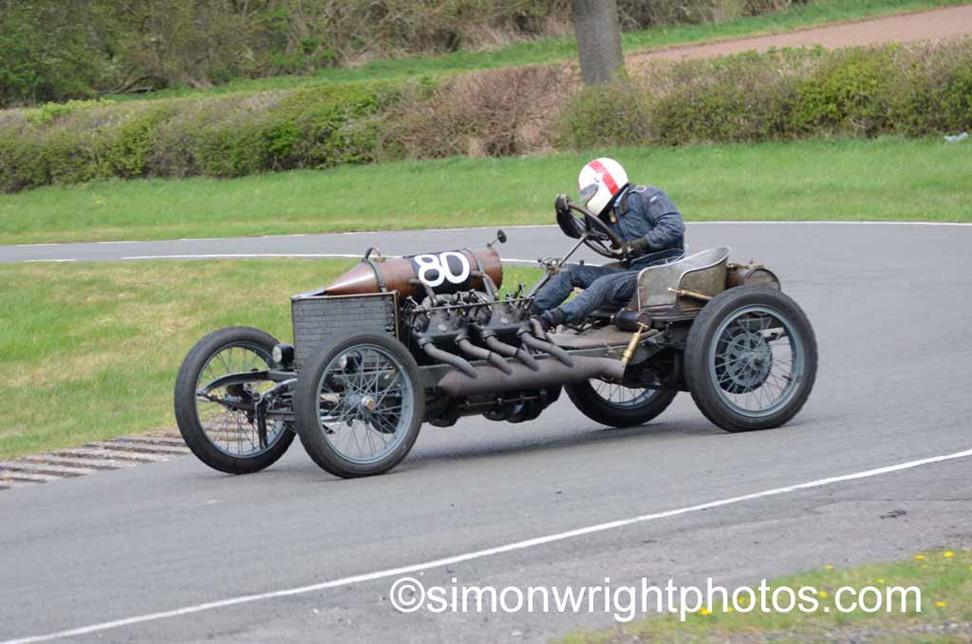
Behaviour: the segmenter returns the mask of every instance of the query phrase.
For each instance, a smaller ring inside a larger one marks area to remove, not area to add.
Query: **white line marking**
[[[557,225],[549,224],[519,224],[521,225],[490,226],[443,228],[415,229],[394,229],[363,231],[349,231],[338,233],[315,233],[319,235],[333,234],[348,235],[369,235],[391,233],[426,232],[453,232],[486,231],[495,232],[500,226],[504,229],[523,229],[546,228],[555,228]]]
[[[235,597],[159,612],[146,614],[39,635],[4,641],[0,644],[25,644],[79,636],[142,623],[270,599],[309,593],[332,588],[363,583],[455,564],[539,546],[633,525],[774,496],[897,472],[923,466],[972,456],[972,449],[930,457],[878,468],[806,482],[718,500],[691,506],[602,523],[507,544],[406,566],[361,574],[299,587]]]
[[[132,240],[105,242],[69,242],[16,244],[15,247],[27,248],[32,247],[59,246],[88,243],[114,243],[118,244],[133,243],[172,242],[221,241],[229,239],[271,239],[276,238],[327,235],[365,235],[419,232],[450,232],[495,231],[496,226],[385,230],[367,231],[352,231],[332,233],[306,233],[244,237],[190,238],[183,238],[172,240]],[[772,220],[729,220],[691,221],[685,223],[690,226],[701,225],[851,225],[934,226],[971,227],[972,222],[903,221],[874,221],[870,220],[854,221],[820,220],[788,220],[784,221]],[[500,226],[505,229],[556,228],[554,224],[528,224]]]
[[[148,260],[171,259],[230,259],[253,258],[347,258],[360,259],[363,255],[359,253],[237,253],[223,253],[221,254],[187,254],[165,255],[147,255],[122,257],[121,260]],[[513,258],[503,258],[503,263],[518,263],[537,264],[536,260]],[[30,261],[76,261],[74,260],[26,260]],[[400,255],[383,255],[390,259],[401,257]]]
[[[878,221],[864,220],[860,221],[816,220],[770,220],[766,221],[758,220],[714,220],[712,221],[687,221],[686,225],[817,225],[856,225],[871,226],[875,225],[908,226],[938,226],[965,227],[972,226],[971,222],[947,222],[899,221]]]
[[[229,259],[252,258],[326,258],[330,257],[347,258],[361,258],[363,254],[335,253],[218,253],[214,254],[188,254],[154,255],[126,256],[120,259],[125,260],[147,260],[170,259]]]
[[[61,263],[74,262],[79,261],[75,258],[56,258],[52,259],[35,259],[23,260],[23,263]]]

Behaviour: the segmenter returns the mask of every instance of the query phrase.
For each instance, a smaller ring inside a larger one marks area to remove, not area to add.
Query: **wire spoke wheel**
[[[319,418],[320,428],[328,444],[345,459],[353,463],[369,464],[379,461],[400,444],[412,419],[413,410],[410,403],[413,396],[412,385],[403,375],[404,367],[389,353],[376,346],[362,345],[344,351],[333,358],[319,379],[318,392],[321,412]]]
[[[599,379],[591,379],[590,384],[597,395],[602,398],[605,404],[624,409],[636,408],[643,405],[659,394],[661,390],[657,389],[629,387]]]
[[[582,414],[597,422],[614,427],[629,427],[645,424],[663,412],[671,403],[678,391],[672,389],[660,389],[644,387],[631,387],[599,379],[591,379],[583,382],[566,385],[565,389],[570,399]]]
[[[246,458],[257,456],[267,451],[286,430],[283,420],[274,420],[266,422],[266,430],[261,434],[256,417],[256,402],[276,384],[268,379],[251,382],[223,386],[203,394],[197,393],[195,400],[198,419],[207,438],[216,448],[230,456]],[[200,393],[207,384],[227,375],[262,371],[270,368],[270,358],[261,347],[247,343],[235,343],[221,349],[208,360],[197,378],[196,391]]]
[[[801,339],[793,330],[793,323],[780,311],[761,306],[749,306],[740,310],[723,322],[716,333],[710,349],[710,362],[711,376],[717,381],[720,393],[728,405],[743,415],[765,416],[784,405],[794,394],[797,387],[796,375],[802,371],[805,354]]]
[[[295,408],[298,432],[309,455],[325,470],[342,477],[364,476],[383,472],[397,464],[411,449],[424,418],[424,390],[420,384],[417,365],[403,345],[390,337],[363,335],[349,338],[324,351],[301,371]]]
[[[271,351],[277,340],[261,330],[247,327],[229,327],[208,334],[195,345],[184,360],[177,378],[174,395],[176,420],[184,440],[197,457],[212,468],[229,473],[251,473],[269,466],[282,456],[293,441],[294,435],[290,423],[282,419],[279,406],[290,408],[289,389],[279,397],[271,392],[276,383],[258,375],[235,382],[213,385],[218,379],[233,375],[257,374],[271,368]],[[264,413],[272,410],[279,413],[273,414]]]
[[[777,427],[797,413],[809,396],[816,374],[816,344],[812,328],[805,314],[794,301],[776,289],[759,286],[747,286],[726,290],[707,304],[693,323],[686,345],[685,362],[687,383],[698,406],[709,419],[730,432]]]

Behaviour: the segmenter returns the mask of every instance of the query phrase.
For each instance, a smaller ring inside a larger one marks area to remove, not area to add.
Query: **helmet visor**
[[[586,206],[596,193],[598,189],[598,185],[595,183],[591,183],[581,189],[579,194],[582,202]]]

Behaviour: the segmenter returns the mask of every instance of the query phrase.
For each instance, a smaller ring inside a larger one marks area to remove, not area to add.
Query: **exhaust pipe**
[[[478,374],[478,370],[467,361],[461,357],[436,347],[430,338],[424,336],[419,338],[418,343],[425,353],[433,359],[450,365],[469,378],[476,379]]]
[[[483,329],[476,326],[481,338],[488,348],[494,352],[504,356],[517,359],[533,371],[537,371],[539,368],[537,361],[526,351],[521,347],[515,347],[500,340],[496,336],[495,332],[489,329]]]
[[[522,364],[509,364],[512,373],[507,374],[491,367],[471,367],[476,375],[472,375],[462,370],[449,370],[436,385],[450,396],[459,397],[492,392],[502,392],[549,387],[578,382],[592,378],[622,379],[626,366],[617,359],[575,356],[569,366],[553,358],[542,358],[537,361],[538,369],[534,371]]]
[[[467,355],[474,358],[487,360],[491,364],[505,373],[512,374],[512,367],[502,356],[492,351],[475,345],[463,334],[457,336],[455,341],[458,347]]]
[[[528,327],[524,326],[517,331],[522,343],[529,347],[541,352],[551,355],[566,367],[574,367],[574,359],[563,349],[549,342],[540,339],[531,333]]]

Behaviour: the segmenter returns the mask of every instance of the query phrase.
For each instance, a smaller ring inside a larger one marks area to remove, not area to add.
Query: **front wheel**
[[[271,366],[271,352],[277,340],[262,330],[246,327],[230,327],[213,332],[201,339],[190,351],[179,370],[174,391],[175,415],[180,432],[191,451],[204,463],[219,471],[236,474],[252,473],[270,466],[284,454],[294,439],[292,428],[281,419],[269,419],[261,423],[257,415],[257,403],[277,383],[259,376]],[[242,381],[213,387],[212,383],[232,374],[240,374]]]
[[[722,292],[705,305],[693,323],[687,339],[684,362],[686,382],[698,407],[709,420],[727,431],[735,432],[775,428],[789,421],[804,405],[813,387],[817,366],[817,350],[815,336],[809,320],[796,302],[778,290],[762,286],[740,286]]]
[[[633,388],[596,379],[592,379],[564,386],[569,398],[584,415],[599,423],[619,428],[636,426],[644,424],[655,418],[669,406],[677,394],[677,390],[669,389]]]
[[[425,412],[425,394],[415,360],[401,343],[387,336],[355,335],[324,350],[308,363],[300,373],[295,401],[295,415],[297,430],[306,451],[321,468],[337,476],[349,478],[380,474],[394,467],[408,454],[418,435]]]

